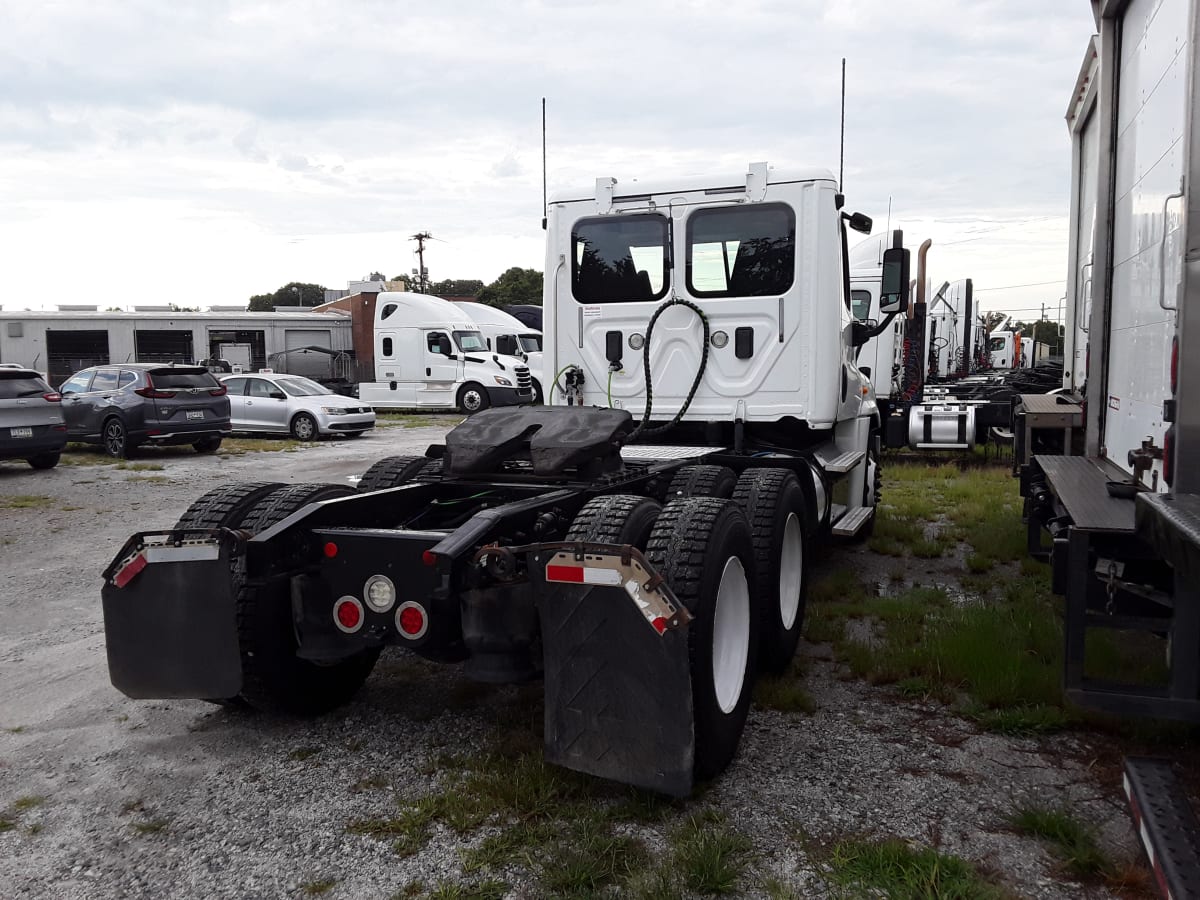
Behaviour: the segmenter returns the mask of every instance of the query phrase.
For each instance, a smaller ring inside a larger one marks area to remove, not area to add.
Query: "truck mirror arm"
[[[888,328],[897,315],[899,311],[888,314],[881,322],[873,325],[869,322],[855,321],[852,326],[852,346],[859,347],[880,334]]]

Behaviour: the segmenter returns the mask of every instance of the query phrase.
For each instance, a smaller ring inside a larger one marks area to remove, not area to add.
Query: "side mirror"
[[[282,391],[276,390],[270,392],[269,396],[273,399],[282,400],[286,399],[286,394]]]
[[[848,225],[852,229],[860,233],[869,235],[873,227],[873,220],[864,214],[856,212],[848,215],[844,213],[842,214]]]
[[[447,357],[451,355],[452,347],[449,338],[445,335],[439,335],[438,340],[438,352]]]
[[[880,314],[889,314],[902,312],[907,308],[910,260],[910,253],[908,249],[894,247],[884,251],[881,283]]]

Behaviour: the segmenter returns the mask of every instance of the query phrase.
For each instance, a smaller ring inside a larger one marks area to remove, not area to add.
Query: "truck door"
[[[458,382],[463,362],[453,343],[449,332],[441,330],[429,330],[424,332],[423,352],[424,358],[424,377],[431,389],[437,386],[446,388],[448,383]]]

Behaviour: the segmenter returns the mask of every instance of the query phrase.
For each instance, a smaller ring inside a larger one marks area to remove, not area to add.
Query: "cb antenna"
[[[841,116],[840,139],[839,162],[839,176],[838,187],[839,193],[844,193],[844,143],[845,119],[846,59],[843,57],[841,61]]]
[[[546,228],[546,220],[548,207],[547,200],[547,177],[546,173],[547,169],[546,156],[546,98],[542,97],[542,145],[543,191],[543,217],[542,224],[544,231]]]

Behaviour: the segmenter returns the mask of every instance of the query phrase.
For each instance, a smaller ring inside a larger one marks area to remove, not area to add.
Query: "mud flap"
[[[119,691],[134,699],[203,698],[222,699],[237,696],[243,684],[236,623],[235,582],[244,567],[243,543],[229,530],[145,533],[133,536],[106,570],[102,596],[110,680]]]
[[[689,796],[693,786],[694,735],[687,626],[667,627],[644,610],[621,584],[573,584],[546,580],[547,569],[556,569],[553,553],[530,553],[527,569],[536,594],[542,628],[545,668],[545,756],[552,764],[678,797]]]

